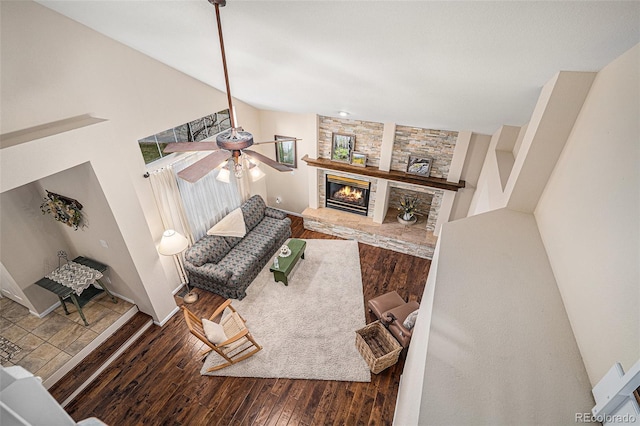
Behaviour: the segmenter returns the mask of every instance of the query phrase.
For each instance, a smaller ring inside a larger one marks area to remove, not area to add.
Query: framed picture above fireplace
[[[429,177],[430,173],[431,164],[432,160],[429,158],[425,158],[414,156],[409,156],[407,167],[407,173],[421,176],[425,177]]]
[[[355,146],[355,135],[351,134],[332,133],[331,160],[340,162],[351,163],[351,159],[353,150]]]
[[[366,167],[366,154],[359,152],[352,152],[352,157],[351,164],[355,166],[364,167]]]

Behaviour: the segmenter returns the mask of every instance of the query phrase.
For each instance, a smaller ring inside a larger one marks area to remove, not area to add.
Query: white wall
[[[503,126],[492,137],[478,182],[478,189],[475,193],[469,209],[469,216],[505,207],[524,212],[533,212],[569,134],[595,76],[595,73],[562,71],[555,75],[543,86],[531,118],[523,133],[516,126]]]
[[[440,247],[440,239],[438,239],[434,252],[417,319],[412,334],[413,344],[409,346],[399,385],[396,408],[394,414],[393,424],[399,426],[418,424],[420,413],[420,404],[415,401],[422,401],[423,384],[429,379],[425,377],[426,360],[429,347],[429,341],[432,315],[438,271]]]
[[[588,412],[593,405],[590,385],[549,263],[533,215],[502,209],[445,224],[439,240],[440,247],[437,263],[437,279],[434,297],[418,423],[422,425],[510,425],[573,424],[576,412]]]
[[[109,269],[106,276],[110,282],[109,286],[112,291],[129,299],[136,299],[136,295],[128,285],[141,280],[136,272],[123,237],[91,165],[87,162],[64,171],[41,179],[37,182],[42,194],[47,190],[77,199],[83,204],[83,212],[88,222],[88,227],[76,230],[53,220],[49,215],[45,218],[53,222],[61,229],[69,245],[68,255],[70,260],[81,255],[97,260],[107,265],[118,265],[118,267]],[[38,240],[29,242],[33,246],[38,245]],[[105,242],[108,247],[102,247],[101,241]]]
[[[512,126],[503,126],[491,136],[488,148],[485,151],[485,156],[477,182],[477,188],[469,205],[468,215],[470,216],[505,207],[507,202],[501,181],[498,159],[496,155],[497,147],[501,138],[504,137],[503,132],[507,132],[516,128]]]
[[[487,135],[472,133],[466,154],[460,178],[465,181],[465,188],[459,190],[456,194],[450,220],[455,220],[463,218],[467,216],[474,195],[477,189],[479,179],[484,161],[491,141],[491,137]]]
[[[528,124],[521,143],[510,175],[505,188],[505,194],[509,194],[507,206],[511,209],[528,213],[533,212],[576,120],[596,75],[594,72],[573,72],[561,71],[556,75],[544,86],[539,100],[533,112],[532,117]]]
[[[397,418],[412,419],[419,415],[419,424],[575,424],[575,412],[588,412],[594,403],[589,390],[617,360],[628,370],[640,355],[640,284],[640,210],[640,144],[639,44],[604,69],[595,77],[590,73],[560,73],[544,87],[530,123],[520,133],[514,147],[515,163],[503,194],[490,191],[501,185],[494,152],[499,134],[494,135],[469,213],[488,212],[446,224],[440,237],[434,289],[424,293],[423,301],[434,291],[433,316],[427,342],[414,339],[412,344],[428,345],[427,363],[422,380],[402,381],[398,397],[422,396],[420,407],[399,400]],[[419,351],[409,351],[404,374],[423,374],[418,361],[409,358]],[[494,210],[506,202],[507,208]]]
[[[62,228],[49,216],[42,215],[39,207],[42,202],[42,193],[37,184],[31,183],[0,194],[0,254],[3,264],[7,271],[14,271],[10,278],[6,276],[7,280],[14,280],[18,288],[23,294],[18,294],[24,300],[16,300],[34,312],[41,313],[57,302],[58,298],[53,294],[41,288],[37,287],[24,292],[30,285],[58,266],[58,259],[56,255],[58,250],[70,251],[70,247]]]
[[[297,167],[292,174],[287,172],[279,172],[267,166],[260,167],[266,173],[267,205],[295,213],[300,213],[309,206],[309,177],[311,173],[315,173],[315,169],[310,167],[301,159],[305,154],[314,159],[317,143],[317,116],[313,114],[299,114],[270,111],[260,111],[260,125],[262,133],[260,140],[273,140],[275,135],[289,136],[303,139],[297,142]],[[255,150],[275,160],[275,149],[273,144],[264,144],[266,145],[254,146]],[[276,197],[282,198],[282,204],[276,204]]]
[[[599,72],[556,167],[535,212],[536,219],[585,364],[592,384],[596,383],[615,362],[621,362],[626,370],[640,358],[640,119],[640,46],[639,44]]]
[[[163,230],[148,180],[142,177],[145,166],[136,140],[226,107],[226,96],[222,93],[50,10],[30,1],[18,2],[1,2],[1,29],[0,94],[2,101],[1,132],[5,134],[72,117],[89,114],[106,119],[108,123],[96,124],[46,138],[2,148],[2,192],[30,183],[89,161],[118,227],[103,236],[106,241],[116,241],[120,233],[131,261],[110,266],[122,277],[140,277],[132,282],[127,282],[141,310],[162,321],[176,308],[171,293],[179,281],[170,259],[160,257],[155,249]],[[239,120],[248,130],[259,126],[258,110],[236,101]]]

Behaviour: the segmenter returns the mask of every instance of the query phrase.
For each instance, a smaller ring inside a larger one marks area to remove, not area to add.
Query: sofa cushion
[[[197,273],[204,276],[209,279],[215,282],[224,283],[231,277],[232,273],[224,268],[217,264],[211,263],[207,263],[197,268]],[[187,263],[184,268],[188,270],[188,272],[193,272]]]
[[[189,249],[185,255],[186,260],[196,266],[201,266],[207,263],[218,263],[229,251],[231,249],[223,237],[217,236],[205,236],[199,240]]]
[[[253,255],[260,259],[271,254],[273,248],[277,240],[276,236],[272,235],[265,235],[252,231],[234,248]]]
[[[284,236],[290,236],[290,219],[282,220],[274,219],[269,217],[265,217],[252,231],[265,235],[269,235],[277,237]]]
[[[223,268],[232,273],[229,279],[231,283],[237,284],[242,281],[242,277],[247,274],[259,264],[257,256],[242,251],[235,248],[217,264],[218,266]]]
[[[241,207],[243,214],[246,227],[248,231],[252,229],[263,219],[266,209],[266,205],[263,199],[258,195],[254,195],[245,202]]]
[[[265,210],[265,216],[273,218],[282,220],[286,218],[287,214],[283,211],[269,207],[268,206]]]
[[[243,238],[237,237],[226,236],[225,238],[224,236],[225,241],[226,241],[230,248],[234,248],[237,244],[241,242]]]

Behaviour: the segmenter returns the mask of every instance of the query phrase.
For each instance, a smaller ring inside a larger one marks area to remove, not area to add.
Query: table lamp
[[[189,290],[188,281],[181,254],[188,248],[188,239],[174,230],[170,229],[165,231],[164,231],[158,250],[161,255],[170,256],[175,256],[179,266],[178,268],[181,280],[186,285],[187,293],[183,298],[184,303],[194,303],[198,298],[197,294]]]

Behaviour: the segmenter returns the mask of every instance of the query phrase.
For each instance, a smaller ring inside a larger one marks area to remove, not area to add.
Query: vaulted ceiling
[[[640,41],[640,2],[602,1],[511,1],[490,2],[476,1],[255,1],[229,0],[221,12],[233,96],[261,109],[337,116],[339,111],[348,111],[351,118],[451,130],[469,130],[492,134],[501,124],[522,125],[528,121],[542,86],[559,70],[597,71]],[[141,52],[223,91],[224,83],[213,6],[204,0],[156,1],[40,1],[38,2]]]

